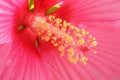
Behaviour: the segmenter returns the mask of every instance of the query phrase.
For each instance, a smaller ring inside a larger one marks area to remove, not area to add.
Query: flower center
[[[71,62],[75,64],[79,61],[85,64],[87,63],[88,59],[85,55],[87,53],[91,53],[95,54],[98,52],[95,49],[96,45],[97,47],[98,42],[97,42],[95,37],[91,35],[88,31],[85,30],[85,28],[79,28],[70,23],[65,20],[63,20],[60,18],[56,18],[55,16],[51,15],[50,14],[57,10],[56,9],[60,8],[61,4],[63,4],[63,2],[60,2],[52,7],[44,14],[39,13],[37,14],[33,14],[31,15],[29,24],[28,26],[30,27],[26,27],[29,33],[30,32],[35,33],[36,36],[37,34],[37,39],[35,35],[35,39],[33,41],[36,39],[35,43],[37,49],[40,45],[38,44],[42,42],[40,41],[43,41],[47,43],[51,43],[52,45],[53,46],[59,51],[61,56],[63,56],[67,57],[69,62]],[[33,0],[29,0],[32,2],[29,2],[29,7],[30,11],[34,11],[34,4]],[[24,27],[25,26],[20,26],[19,25],[18,30],[22,30]],[[27,21],[29,20],[24,20]]]
[[[94,53],[95,55],[96,53],[96,51],[91,48],[98,46],[97,45],[98,43],[97,42],[95,38],[96,37],[94,37],[88,32],[83,28],[81,28],[81,29],[73,25],[65,20],[60,19],[62,18],[57,18],[54,16],[50,15],[44,18],[40,17],[41,16],[36,16],[33,21],[32,26],[36,30],[38,34],[37,35],[42,41],[49,42],[55,47],[57,48],[60,53],[61,56],[63,56],[67,55],[68,58],[68,62],[69,61],[75,64],[79,61],[80,61],[85,64],[87,63],[88,59],[84,54],[90,52]],[[38,40],[36,40],[36,45],[39,46],[38,44]]]

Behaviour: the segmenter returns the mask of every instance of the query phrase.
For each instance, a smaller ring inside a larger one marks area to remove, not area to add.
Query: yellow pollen
[[[58,18],[59,19],[55,19],[55,26],[62,26],[61,21],[62,23],[62,19]]]
[[[92,54],[96,54],[98,52],[95,50],[93,50],[90,48],[95,47],[96,47],[98,43],[96,40],[97,39],[93,36],[83,28],[79,28],[73,25],[65,20],[63,20],[60,18],[56,18],[55,16],[49,15],[49,16],[42,20],[41,19],[40,17],[36,18],[35,17],[35,22],[33,23],[33,27],[37,28],[39,30],[38,33],[38,37],[42,38],[40,39],[46,42],[51,42],[52,45],[57,48],[60,53],[61,57],[62,56],[68,57],[68,61],[73,63],[75,64],[79,61],[80,61],[84,64],[87,64],[88,59],[84,54],[86,51],[88,54],[89,50],[91,50],[89,51],[94,53]],[[67,55],[67,56],[64,55],[68,54]],[[38,26],[39,24],[39,28]]]
[[[62,28],[60,29],[64,32],[66,32],[66,28]]]
[[[58,49],[61,53],[61,56],[64,56],[64,46],[59,46]]]
[[[80,57],[76,56],[73,61],[74,64],[76,64],[79,59],[79,58]]]
[[[68,26],[70,26],[70,22],[69,24],[68,22],[64,20],[63,22],[63,26],[66,28]]]
[[[73,63],[74,59],[73,59],[72,55],[68,55],[68,60]]]
[[[52,44],[56,47],[59,45],[56,43]]]
[[[73,48],[69,48],[67,51],[69,55],[73,56],[74,55],[74,51]]]
[[[70,36],[64,36],[66,37],[65,42],[65,43],[69,43],[73,41],[73,38]]]
[[[49,41],[50,39],[50,37],[48,36],[46,36],[44,37],[45,41]]]
[[[82,37],[81,39],[79,39],[77,43],[80,45],[82,45],[86,42],[85,41]]]
[[[84,57],[81,57],[80,60],[83,64],[87,64],[88,58]]]
[[[48,19],[49,21],[53,21],[55,18],[55,16],[49,15]]]
[[[97,46],[98,43],[95,41],[93,41],[91,45],[93,46]]]
[[[84,28],[83,27],[81,31],[83,36],[87,35],[86,34],[86,32]]]
[[[80,38],[81,36],[82,38],[82,35],[78,33],[76,33],[76,36]]]

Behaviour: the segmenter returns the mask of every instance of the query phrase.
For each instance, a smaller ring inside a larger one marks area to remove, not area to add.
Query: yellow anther
[[[66,20],[63,21],[63,26],[66,27],[68,26],[68,24]]]
[[[60,2],[58,3],[50,8],[50,9],[47,10],[45,14],[48,15],[54,12],[58,9],[60,8],[63,3],[64,2]]]
[[[69,43],[73,41],[73,38],[70,36],[66,36],[65,39],[66,37],[65,42],[68,43]]]
[[[18,30],[21,30],[25,28],[25,26],[21,25],[18,27]]]
[[[55,21],[62,22],[62,19],[61,18],[57,18],[56,20],[55,18]]]
[[[81,31],[83,37],[84,36],[86,35],[86,32],[84,28],[83,27]]]
[[[67,51],[69,55],[74,55],[74,51],[73,48],[69,48]]]
[[[44,23],[44,25],[46,29],[50,29],[50,24],[46,23]]]
[[[49,41],[50,39],[50,37],[49,36],[45,36],[44,39],[45,41]]]
[[[80,60],[83,64],[87,64],[88,58],[84,57],[81,57]]]
[[[64,56],[64,46],[59,46],[58,49],[60,51],[60,55],[63,56]]]
[[[57,37],[52,37],[52,39],[56,41],[57,39]]]
[[[58,34],[58,29],[57,28],[53,28],[53,32],[51,33]]]
[[[75,27],[76,26],[70,25],[70,29],[73,30]]]
[[[58,46],[58,43],[56,43],[52,44],[56,47]]]
[[[71,62],[75,61],[74,60],[72,56],[70,55],[68,55],[68,60]]]
[[[66,32],[66,28],[65,29],[64,27],[60,29],[64,32]]]
[[[58,49],[61,53],[62,52],[64,51],[64,46],[59,46]]]
[[[53,16],[51,14],[49,17],[48,15],[48,20],[51,21],[53,20]]]
[[[55,26],[60,27],[58,26],[62,26],[61,21],[62,23],[62,19],[58,18],[56,19],[55,20]]]
[[[67,26],[71,26],[71,23],[68,23],[65,19],[63,22],[63,27],[67,28]]]
[[[53,21],[55,18],[55,16],[49,15],[48,18],[49,21]]]
[[[76,32],[79,32],[79,29],[76,27],[74,28]]]
[[[85,42],[86,41],[82,38],[77,41],[77,42],[79,45],[83,45]]]
[[[75,34],[75,35],[80,38],[81,36],[82,38],[82,35],[78,33]]]
[[[72,23],[67,23],[67,26],[70,26],[71,24]]]
[[[47,32],[48,36],[52,36],[52,33],[49,29]]]
[[[89,40],[96,40],[96,38],[91,35],[89,35]]]
[[[76,56],[73,61],[74,64],[76,64],[79,59],[79,58],[80,57]]]
[[[28,0],[28,7],[30,11],[33,11],[34,9],[34,0]]]
[[[94,40],[91,44],[92,46],[96,46],[98,43],[95,41]]]

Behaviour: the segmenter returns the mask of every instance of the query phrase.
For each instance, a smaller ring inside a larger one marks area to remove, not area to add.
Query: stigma
[[[36,29],[37,33],[37,35],[42,41],[49,42],[57,49],[62,57],[65,56],[67,56],[68,61],[75,64],[79,61],[83,63],[83,64],[87,64],[88,59],[85,55],[85,54],[90,53],[96,54],[97,52],[97,51],[93,49],[93,48],[97,46],[98,42],[97,42],[95,37],[91,35],[88,31],[85,30],[85,28],[79,28],[70,23],[65,20],[60,19],[62,18],[57,18],[54,16],[50,15],[45,17],[44,18],[39,16],[36,16],[34,19],[33,24],[32,22],[32,27]],[[39,46],[37,43],[38,43],[38,39],[36,45]]]

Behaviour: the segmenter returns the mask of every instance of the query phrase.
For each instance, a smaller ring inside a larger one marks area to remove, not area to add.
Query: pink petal
[[[41,59],[39,54],[33,50],[29,49],[28,47],[24,47],[23,44],[16,39],[16,41],[15,41],[16,43],[15,42],[13,46],[12,44],[12,49],[7,53],[3,54],[5,55],[3,56],[2,57],[0,53],[0,80],[31,80],[29,79],[34,80],[45,80],[43,79],[47,80],[47,77],[45,72],[46,72],[44,68],[44,65]],[[9,46],[8,43],[7,45]],[[6,46],[5,48],[7,48]]]
[[[14,13],[19,9],[25,4],[26,0],[1,0],[0,3],[1,6],[0,11],[0,80],[32,80],[47,80],[47,77],[46,72],[44,68],[44,65],[41,59],[39,53],[33,48],[35,47],[31,45],[30,47],[28,44],[26,48],[26,43],[25,43],[20,40],[19,40],[18,36],[21,36],[17,34],[15,34],[14,29],[17,24],[17,23],[14,22],[14,19],[16,19]],[[32,50],[31,48],[32,46]]]
[[[71,22],[85,25],[91,27],[89,26],[93,27],[95,26],[100,27],[104,26],[105,27],[116,26],[120,26],[120,15],[119,17],[120,11],[120,7],[119,9],[120,1],[118,0],[96,0],[98,1],[94,0],[68,0],[70,1],[64,0],[64,4],[61,8],[61,9],[57,11],[55,15]]]
[[[89,61],[87,65],[82,65],[84,64],[79,63],[75,65],[71,63],[68,62],[64,57],[60,57],[59,53],[56,51],[50,50],[51,48],[45,44],[45,46],[50,49],[46,52],[46,48],[41,48],[40,53],[36,52],[35,46],[25,44],[27,43],[23,41],[21,42],[18,37],[14,36],[18,34],[14,34],[13,36],[12,29],[15,24],[12,21],[13,12],[24,3],[25,0],[1,0],[0,5],[4,5],[0,9],[0,39],[0,80],[52,80],[119,80],[120,78],[120,68],[119,70],[120,62],[119,63],[120,59],[119,60],[120,54],[119,55],[120,47],[119,49],[120,41],[120,37],[118,36],[119,32],[119,21],[120,17],[118,16],[119,12],[119,1],[117,0],[104,0],[98,1],[90,0],[88,1],[84,0],[69,1],[65,0],[65,4],[62,9],[55,14],[54,14],[75,24],[77,23],[78,26],[83,25],[85,25],[85,28],[93,34],[97,39],[99,43],[98,48],[97,46],[98,54],[95,55],[89,54],[86,56],[89,57]],[[102,4],[105,3],[104,8],[103,8]],[[112,12],[108,14],[107,12]],[[107,26],[109,28],[104,28]],[[10,5],[14,5],[13,7]],[[27,35],[27,31],[25,34]],[[90,28],[93,27],[94,25],[94,28]],[[73,2],[74,1],[74,3],[70,3]],[[110,8],[108,7],[111,6]]]

